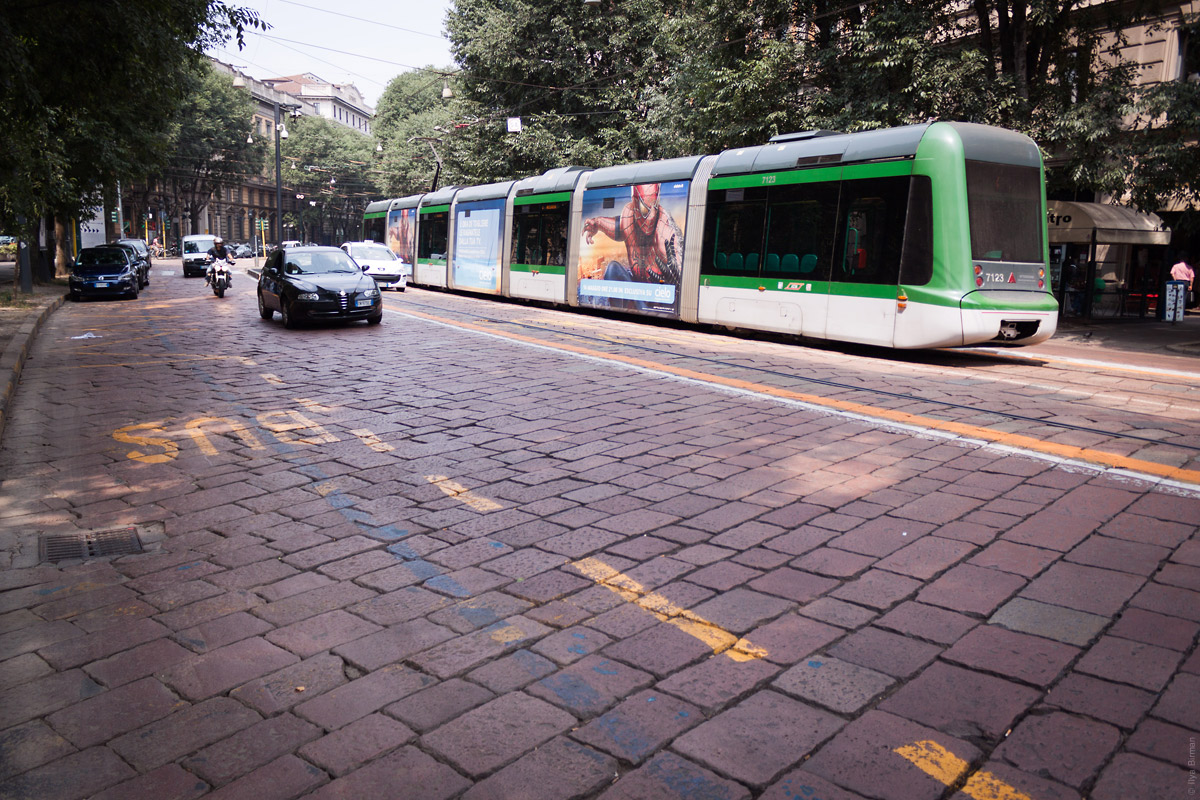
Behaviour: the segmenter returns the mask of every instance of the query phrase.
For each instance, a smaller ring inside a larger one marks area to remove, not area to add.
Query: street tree
[[[372,128],[380,148],[377,175],[381,190],[393,198],[430,190],[435,174],[441,183],[460,176],[445,174],[438,170],[434,152],[440,154],[438,148],[453,129],[457,104],[442,97],[443,88],[449,87],[456,94],[457,80],[449,77],[453,69],[429,67],[402,73],[389,83],[379,102]]]
[[[263,26],[256,13],[220,0],[62,0],[49,5],[35,0],[13,0],[0,5],[0,103],[5,115],[5,146],[0,149],[0,227],[12,230],[49,212],[63,218],[80,216],[84,210],[99,205],[119,180],[138,177],[166,163],[178,106],[191,88],[205,47],[235,36],[240,42],[243,30]]]
[[[323,233],[334,244],[352,237],[357,229],[367,202],[380,193],[376,183],[375,139],[322,117],[299,117],[287,122],[289,136],[282,144],[282,180],[286,191],[295,197],[297,211],[286,221],[308,232],[304,238],[309,241],[321,241]]]

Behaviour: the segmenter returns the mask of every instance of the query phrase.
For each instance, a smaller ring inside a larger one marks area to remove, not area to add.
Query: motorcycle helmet
[[[214,239],[214,243],[219,245],[223,243],[223,238],[219,237],[215,237]]]

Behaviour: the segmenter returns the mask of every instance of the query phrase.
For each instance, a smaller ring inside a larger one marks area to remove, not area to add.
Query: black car
[[[87,296],[125,296],[137,299],[142,283],[141,267],[130,249],[113,245],[87,248],[80,251],[72,268],[69,280],[70,299],[77,300]]]
[[[141,240],[119,240],[106,246],[122,249],[129,253],[137,266],[139,274],[139,288],[149,285],[150,261],[148,251]],[[141,250],[131,242],[136,242],[142,245]]]
[[[370,324],[381,323],[383,310],[381,294],[373,278],[363,272],[350,256],[337,247],[282,247],[269,256],[260,274],[257,291],[259,311],[262,318],[268,321],[278,309],[286,327],[291,328],[304,321],[336,321],[365,320]]]

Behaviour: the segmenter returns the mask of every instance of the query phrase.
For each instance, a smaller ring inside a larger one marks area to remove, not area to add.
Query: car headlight
[[[365,297],[375,297],[380,295],[379,290],[376,288],[370,288],[360,293]]]
[[[304,301],[315,301],[319,300],[319,294],[315,292],[302,292],[297,295],[297,300]]]

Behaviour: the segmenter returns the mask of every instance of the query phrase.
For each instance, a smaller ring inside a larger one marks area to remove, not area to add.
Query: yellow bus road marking
[[[645,609],[662,621],[671,624],[709,646],[715,654],[725,653],[731,660],[746,661],[767,657],[767,651],[723,629],[688,610],[677,605],[661,594],[646,591],[645,587],[596,558],[589,557],[572,563],[573,567],[586,577],[617,594],[627,601]]]
[[[382,453],[394,451],[394,447],[378,438],[378,436],[368,429],[358,429],[349,431],[354,435],[365,445],[374,451]]]
[[[421,312],[406,309],[396,312],[436,323],[605,361],[625,364],[641,369],[754,394],[764,395],[824,408],[873,420],[946,433],[955,436],[1023,450],[1056,458],[1140,473],[1193,486],[1200,486],[1200,470],[1187,469],[1078,446],[1041,440],[1030,436],[929,417],[845,400],[836,399],[689,369],[619,354],[608,353],[566,343],[549,341],[512,332],[498,330],[467,322],[452,320]]]
[[[264,373],[259,376],[266,382],[273,385],[286,385],[284,381],[274,374],[268,373]]]
[[[209,417],[201,417],[190,420],[184,427],[205,455],[216,456],[218,452],[208,439],[202,428],[207,423],[213,423],[222,424],[238,436],[246,446],[254,450],[264,450],[265,448],[248,428],[239,421],[227,418]]]
[[[328,414],[333,413],[336,409],[332,407],[321,404],[313,400],[306,398],[296,398],[295,402],[313,413],[323,413]]]
[[[475,510],[484,513],[502,509],[503,506],[489,499],[475,495],[460,484],[450,480],[447,476],[429,475],[425,479],[448,496],[461,501]]]
[[[944,785],[951,786],[958,782],[969,770],[969,764],[934,741],[925,740],[897,748],[895,752]],[[976,800],[1031,800],[1033,799],[988,772],[977,772],[968,779],[961,792]]]
[[[178,452],[178,446],[173,442],[167,439],[135,435],[133,431],[146,430],[155,430],[159,433],[167,421],[157,421],[126,426],[115,430],[112,434],[113,438],[120,442],[139,445],[146,447],[158,447],[163,451],[159,453],[147,453],[137,450],[132,450],[127,453],[127,458],[144,463],[155,464],[168,462],[174,459]]]

